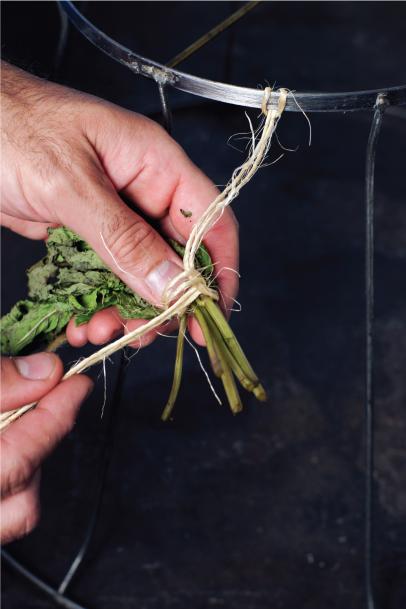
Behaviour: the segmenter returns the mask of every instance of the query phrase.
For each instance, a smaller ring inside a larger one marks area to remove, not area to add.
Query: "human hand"
[[[2,223],[17,232],[31,238],[46,238],[46,228],[51,225],[66,225],[81,235],[124,282],[153,304],[160,304],[162,294],[168,282],[182,270],[181,261],[161,236],[133,210],[126,206],[117,193],[123,193],[138,209],[157,221],[165,234],[184,243],[194,224],[218,193],[212,182],[193,164],[180,147],[159,125],[146,118],[91,96],[41,80],[3,63],[2,68],[3,140]],[[229,308],[236,293],[238,280],[234,270],[238,265],[238,247],[237,224],[231,211],[227,210],[207,235],[205,242],[216,264],[216,272],[225,308]],[[67,329],[68,341],[79,347],[89,341],[100,345],[122,331],[123,323],[114,309],[97,313],[88,324],[76,327],[72,320]],[[201,344],[202,338],[198,324],[193,320],[190,327],[194,339]],[[143,322],[139,320],[127,321],[127,330],[133,330]],[[143,338],[143,344],[151,340],[151,336]],[[186,218],[181,209],[191,213]]]
[[[62,362],[56,355],[49,353],[39,353],[31,356],[11,358],[1,358],[1,372],[2,390],[1,411],[5,412],[33,402],[39,401],[37,406],[4,430],[0,436],[1,459],[0,464],[1,513],[0,528],[0,542],[5,543],[29,533],[37,524],[39,517],[39,492],[40,464],[52,451],[73,426],[79,406],[92,388],[92,380],[80,374],[60,383],[63,372]]]

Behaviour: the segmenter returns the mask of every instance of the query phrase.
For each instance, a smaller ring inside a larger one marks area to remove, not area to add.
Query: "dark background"
[[[87,560],[72,584],[71,595],[90,608],[187,609],[363,608],[363,564],[364,230],[364,157],[371,117],[370,112],[341,115],[312,115],[313,144],[307,147],[308,129],[303,115],[284,115],[277,133],[283,146],[299,149],[259,173],[234,204],[241,228],[241,313],[233,316],[235,331],[270,392],[270,402],[262,406],[244,395],[245,411],[236,418],[215,403],[191,349],[187,351],[184,382],[172,424],[161,424],[159,416],[169,389],[175,341],[162,338],[127,362],[120,397],[112,398],[119,360],[106,368],[109,400],[102,420],[103,379],[82,411],[75,429],[43,467],[41,524],[33,534],[8,549],[51,583],[58,584],[80,543],[90,510],[102,437],[114,407],[116,419],[113,454],[99,523]],[[181,69],[206,77],[256,87],[268,82],[298,90],[352,90],[405,83],[405,2],[266,2],[230,31],[183,64]],[[375,582],[379,609],[403,609],[406,605],[406,450],[405,446],[406,364],[406,123],[404,116],[386,115],[377,156],[376,281],[376,415]],[[59,30],[58,11],[52,2],[3,2],[3,56],[34,72],[158,118],[159,103],[154,84],[134,76],[70,30],[67,48],[57,75],[52,69]],[[236,2],[87,2],[81,6],[92,21],[117,40],[147,56],[164,62],[236,8]],[[243,142],[234,141],[240,152],[226,143],[231,134],[249,130],[243,109],[205,101],[173,91],[174,135],[194,160],[217,184],[224,184],[244,157]],[[43,253],[43,246],[3,231],[3,311],[25,295],[25,269]],[[3,608],[50,608],[54,604],[5,567],[3,581]],[[67,363],[86,353],[65,347],[61,353]],[[281,153],[275,141],[271,159]]]

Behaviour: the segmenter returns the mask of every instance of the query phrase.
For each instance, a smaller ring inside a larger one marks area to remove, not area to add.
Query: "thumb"
[[[183,270],[181,260],[166,242],[142,217],[126,206],[117,193],[105,173],[93,181],[85,191],[93,193],[91,197],[72,201],[65,205],[61,214],[61,221],[83,237],[92,247],[109,267],[132,289],[154,305],[162,306],[162,297],[167,284]]]
[[[2,401],[1,410],[4,411],[11,410],[32,402],[36,402],[51,390],[59,381],[63,373],[63,366],[61,361],[55,354],[43,352],[28,356],[11,358],[1,358]]]

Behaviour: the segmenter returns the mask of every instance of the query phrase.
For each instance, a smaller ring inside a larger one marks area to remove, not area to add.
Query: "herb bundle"
[[[28,270],[29,298],[18,302],[1,320],[1,352],[13,355],[46,345],[50,348],[59,345],[66,326],[73,316],[77,325],[88,322],[96,312],[115,305],[121,317],[125,319],[135,318],[149,320],[154,319],[161,311],[130,290],[116,275],[109,270],[99,257],[82,238],[65,227],[51,229],[46,243],[47,255]],[[221,378],[232,413],[240,412],[242,406],[235,379],[247,390],[253,393],[261,402],[267,398],[265,392],[217,303],[207,295],[201,295],[191,306],[190,311],[196,318],[203,332],[211,365],[216,376]],[[169,398],[162,415],[164,421],[170,417],[180,386],[182,374],[183,352],[186,327],[186,313],[180,319],[173,382]],[[214,286],[212,261],[205,247],[201,245],[196,254],[196,267],[209,285]],[[184,249],[178,242],[171,241],[171,245],[179,255],[183,255]]]

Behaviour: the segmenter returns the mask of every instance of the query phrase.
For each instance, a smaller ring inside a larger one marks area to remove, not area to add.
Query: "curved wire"
[[[108,412],[108,416],[104,423],[105,430],[96,480],[97,480],[96,489],[94,493],[93,505],[83,539],[78,551],[58,588],[59,594],[64,594],[83,561],[88,551],[97,523],[104,493],[108,468],[111,460],[115,425],[117,418],[116,413],[117,405],[120,401],[121,395],[121,388],[123,381],[124,362],[123,351],[120,350],[118,360],[118,373],[116,379],[112,400]]]
[[[66,609],[87,609],[84,607],[69,599],[54,588],[46,583],[45,581],[35,575],[26,567],[7,552],[6,550],[2,549],[1,554],[2,560],[8,565],[48,596],[60,606]]]
[[[120,44],[101,31],[82,14],[78,10],[70,0],[61,0],[61,6],[77,29],[94,45],[115,60],[124,65],[135,73],[154,80],[159,84],[167,85],[191,94],[239,106],[261,108],[263,100],[263,91],[214,81],[198,77],[175,70],[140,55]],[[295,112],[338,112],[351,111],[374,108],[377,95],[384,91],[391,105],[406,105],[406,85],[401,86],[372,90],[349,92],[330,93],[312,92],[295,92],[295,95],[288,95],[285,110]],[[270,107],[277,107],[279,100],[279,94],[276,90],[272,95],[270,102]]]
[[[366,152],[365,187],[366,206],[365,211],[365,227],[366,231],[365,252],[365,309],[366,333],[365,356],[366,360],[365,383],[365,524],[364,558],[366,598],[367,609],[375,609],[373,582],[373,484],[374,462],[374,435],[373,431],[374,419],[374,388],[373,384],[374,362],[373,340],[374,336],[374,192],[375,160],[378,138],[382,124],[384,112],[389,103],[386,95],[382,93],[377,96]]]
[[[161,106],[161,112],[163,120],[163,126],[170,135],[172,133],[172,129],[173,123],[172,114],[167,98],[167,94],[165,85],[161,83],[158,83],[158,90]]]

